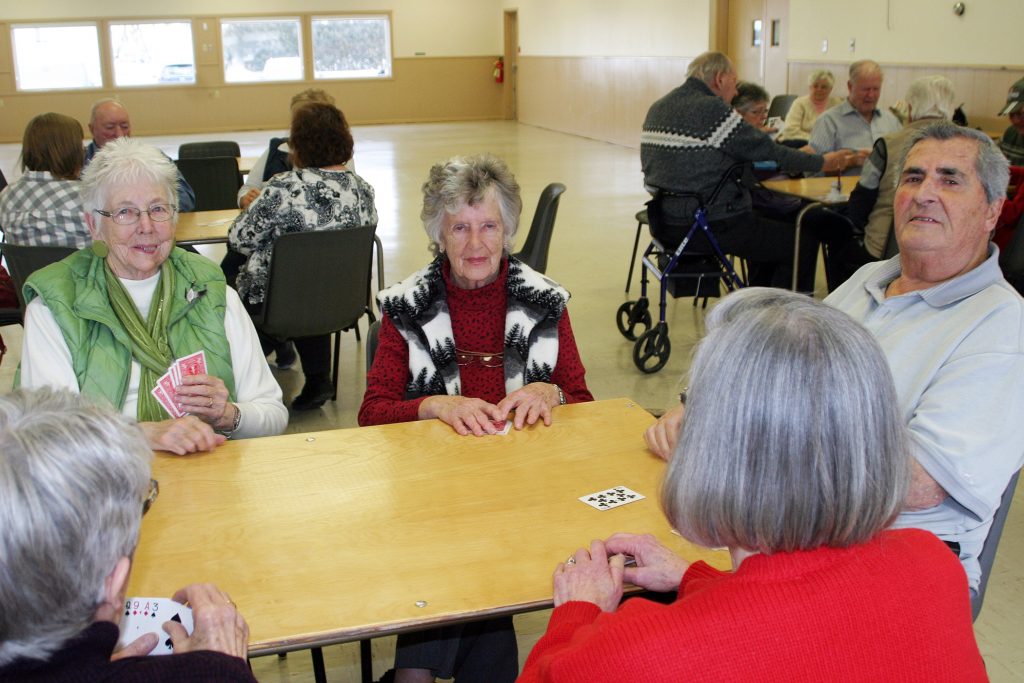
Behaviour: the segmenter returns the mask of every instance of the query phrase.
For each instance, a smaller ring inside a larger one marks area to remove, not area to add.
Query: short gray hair
[[[897,162],[895,182],[898,187],[902,178],[907,158],[912,148],[921,141],[931,139],[943,141],[961,138],[975,141],[977,145],[977,154],[975,162],[975,168],[986,195],[986,200],[990,205],[998,199],[1006,196],[1006,189],[1009,183],[1009,164],[1006,158],[988,135],[980,131],[956,125],[948,121],[938,121],[913,131],[905,145],[903,154]]]
[[[131,557],[138,540],[143,501],[148,490],[152,453],[142,432],[134,421],[75,393],[45,388],[37,390],[19,390],[0,398],[0,606],[0,667],[20,658],[46,659],[67,640],[81,633],[91,622],[103,596],[104,582],[121,557]]]
[[[915,79],[908,88],[905,98],[910,108],[911,120],[918,120],[924,118],[941,118],[947,120],[951,120],[955,109],[955,92],[953,83],[946,77],[939,75],[934,75]]]
[[[431,242],[430,248],[435,253],[440,250],[445,214],[455,214],[467,205],[474,206],[485,200],[489,192],[493,190],[499,207],[504,230],[504,250],[511,253],[522,207],[519,184],[505,162],[493,154],[485,153],[477,155],[454,157],[431,168],[427,182],[422,187],[424,196],[421,217],[426,232]]]
[[[123,110],[127,113],[127,109],[122,102],[114,98],[103,98],[93,103],[90,112],[90,123],[95,124],[98,110],[107,105],[115,105]]]
[[[169,204],[178,207],[178,171],[173,162],[160,149],[129,137],[123,137],[109,142],[100,149],[83,171],[81,188],[85,212],[90,213],[97,209],[108,209],[104,205],[113,187],[140,182],[150,182],[161,187],[166,195]]]
[[[737,84],[737,94],[733,98],[730,105],[735,109],[741,112],[745,112],[754,105],[761,102],[766,103],[770,101],[769,93],[762,87],[755,83],[743,81]]]
[[[889,525],[901,509],[911,475],[908,441],[889,367],[877,340],[848,315],[806,296],[782,290],[751,288],[729,295],[708,316],[708,335],[700,342],[690,372],[689,394],[681,437],[663,483],[662,504],[668,518],[683,537],[707,547],[729,546],[767,553],[812,549],[821,546],[844,547],[865,541]]]
[[[695,58],[690,64],[686,74],[688,78],[693,77],[698,79],[707,84],[712,84],[718,74],[727,74],[734,71],[734,67],[728,56],[723,53],[711,51],[703,53]]]
[[[849,67],[849,80],[854,81],[863,76],[877,74],[884,77],[884,74],[880,65],[876,62],[872,60],[859,60],[852,63]]]
[[[812,72],[808,78],[808,87],[812,86],[816,83],[821,80],[827,81],[830,87],[834,86],[835,80],[833,72],[827,69],[817,69]]]

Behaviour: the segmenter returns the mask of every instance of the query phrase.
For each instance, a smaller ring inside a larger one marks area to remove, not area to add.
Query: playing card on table
[[[158,638],[158,644],[148,655],[164,655],[173,653],[173,647],[171,639],[161,626],[168,621],[175,621],[181,624],[190,635],[193,631],[193,623],[192,610],[188,607],[168,598],[157,598],[138,597],[126,599],[120,623],[119,647],[123,647],[131,643],[144,634],[155,633]]]
[[[493,425],[498,431],[493,434],[497,435],[505,435],[509,432],[512,425],[512,420],[506,420],[504,421],[496,421],[492,423]]]
[[[617,486],[609,489],[597,492],[579,497],[579,500],[598,510],[607,510],[640,500],[646,497],[624,486]]]

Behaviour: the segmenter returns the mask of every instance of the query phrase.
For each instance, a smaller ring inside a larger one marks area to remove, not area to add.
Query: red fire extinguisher
[[[498,58],[494,64],[493,76],[494,76],[495,83],[501,84],[504,80],[504,65],[503,58]]]

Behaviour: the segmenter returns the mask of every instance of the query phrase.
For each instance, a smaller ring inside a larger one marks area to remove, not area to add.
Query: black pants
[[[746,213],[723,220],[710,222],[709,228],[724,253],[744,258],[748,263],[749,284],[753,286],[769,286],[789,289],[792,283],[795,225],[789,221],[751,213]],[[817,240],[805,231],[801,236],[797,286],[800,292],[813,292],[817,255]],[[664,222],[651,218],[651,232],[667,249],[674,249],[688,232],[693,222],[683,223],[676,218],[665,215]],[[712,254],[714,250],[699,229],[692,242],[694,253]]]
[[[331,358],[330,335],[317,336],[292,339],[300,359],[303,372],[307,382],[311,380],[328,380],[330,376],[330,364]],[[264,356],[268,355],[273,351],[280,349],[288,340],[280,340],[266,334],[256,326],[257,333]],[[262,304],[243,303],[250,316],[258,315],[262,308]]]
[[[864,248],[863,231],[858,231],[841,208],[819,207],[810,210],[804,215],[802,231],[814,240],[815,250],[819,243],[826,245],[825,267],[829,292],[833,291],[852,276],[861,266],[879,260]]]
[[[456,683],[513,683],[518,675],[518,649],[511,616],[483,621],[461,624],[399,635],[396,649],[395,668],[430,669],[437,678],[454,678]]]

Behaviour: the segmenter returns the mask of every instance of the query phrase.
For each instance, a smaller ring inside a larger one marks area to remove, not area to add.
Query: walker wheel
[[[648,307],[648,301],[645,297],[633,302],[627,301],[619,307],[616,316],[616,321],[618,329],[625,338],[634,342],[638,337],[636,329],[640,325],[644,330],[640,334],[650,329],[652,324],[652,319]]]
[[[662,322],[646,332],[636,341],[633,352],[633,359],[637,368],[643,372],[649,374],[655,373],[664,367],[667,362],[671,352],[671,346],[666,323]]]

